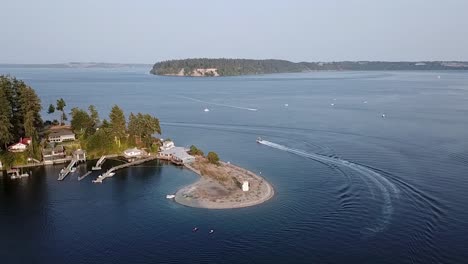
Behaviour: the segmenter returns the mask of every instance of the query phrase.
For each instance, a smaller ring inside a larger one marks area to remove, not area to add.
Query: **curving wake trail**
[[[368,182],[365,184],[371,183],[380,190],[382,196],[383,202],[381,213],[381,220],[371,227],[367,228],[369,231],[377,233],[384,230],[390,222],[394,211],[392,199],[399,197],[399,190],[395,185],[382,175],[364,166],[338,158],[325,156],[320,154],[310,153],[297,149],[287,147],[279,144],[264,140],[259,140],[258,143],[277,149],[281,150],[314,160],[329,164],[333,164],[346,167],[355,171],[364,176],[363,180]]]
[[[252,111],[256,111],[259,110],[255,108],[251,108],[236,106],[225,104],[216,103],[200,100],[198,99],[185,96],[178,96],[179,98],[183,98],[189,100],[206,104],[219,106],[231,108],[245,110]]]

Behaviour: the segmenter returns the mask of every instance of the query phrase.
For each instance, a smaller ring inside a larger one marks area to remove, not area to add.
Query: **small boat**
[[[172,199],[175,198],[175,195],[171,194],[170,194],[166,195],[167,200],[168,199]]]
[[[197,232],[198,231],[198,227],[194,227],[192,230],[192,232]]]
[[[334,106],[336,104],[332,103],[331,102],[331,106]]]
[[[286,107],[290,106],[288,104],[284,104],[285,108]]]
[[[212,228],[209,232],[209,234],[213,234],[214,232],[214,230]]]
[[[207,107],[206,109],[205,107],[204,112],[209,112],[210,111]]]
[[[10,179],[19,179],[25,177],[29,177],[29,174],[27,173],[20,173],[20,171],[16,169],[13,170],[7,173],[10,174]]]
[[[74,173],[76,171],[76,167],[72,167],[70,170],[70,172]]]
[[[382,118],[385,118],[387,116],[384,114],[382,114]]]
[[[261,143],[263,141],[261,137],[258,137],[256,140],[257,143]]]

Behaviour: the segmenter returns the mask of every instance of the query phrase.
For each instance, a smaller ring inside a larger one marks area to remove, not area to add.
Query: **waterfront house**
[[[8,150],[11,152],[24,152],[27,148],[32,142],[31,138],[21,138],[19,142],[12,145],[8,147]]]
[[[67,158],[66,157],[65,148],[62,146],[58,146],[54,147],[49,147],[43,150],[42,152],[43,160],[44,164],[53,164],[57,162],[62,161]]]
[[[142,150],[135,148],[131,148],[133,149],[128,149],[123,152],[125,158],[128,159],[141,158],[141,157],[146,155],[146,152]]]
[[[175,145],[173,141],[167,140],[168,141],[164,141],[162,146],[160,148],[161,151],[163,151],[171,149],[175,147]]]
[[[48,141],[51,142],[57,142],[59,143],[69,141],[73,141],[77,138],[75,138],[75,134],[69,129],[61,129],[57,130],[51,130],[51,132],[48,137]]]
[[[186,149],[182,147],[177,147],[173,147],[162,151],[158,153],[158,158],[172,161],[175,163],[179,164],[183,164],[190,163],[195,161],[195,157],[187,153],[188,149]]]

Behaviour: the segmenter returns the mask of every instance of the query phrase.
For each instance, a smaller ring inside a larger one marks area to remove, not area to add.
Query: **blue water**
[[[160,77],[147,74],[148,69],[48,69],[0,68],[0,74],[10,74],[24,80],[37,90],[45,108],[59,97],[64,97],[68,109],[95,104],[104,118],[115,103],[127,112],[146,112],[160,117],[164,137],[169,137],[182,146],[194,144],[206,151],[217,151],[221,158],[261,174],[274,186],[276,194],[270,201],[254,207],[229,210],[212,210],[188,208],[167,200],[165,196],[196,180],[198,176],[187,170],[156,162],[121,171],[101,185],[92,184],[96,172],[79,182],[76,178],[86,172],[86,165],[60,183],[57,179],[60,165],[34,169],[32,177],[16,181],[0,176],[0,254],[2,263],[465,263],[468,258],[468,76],[466,72],[326,72],[221,78],[194,78]],[[260,135],[268,144],[254,143]],[[44,115],[43,119],[57,119],[58,115]],[[201,229],[196,234],[190,230],[196,226]],[[207,234],[210,229],[216,230],[213,235]]]

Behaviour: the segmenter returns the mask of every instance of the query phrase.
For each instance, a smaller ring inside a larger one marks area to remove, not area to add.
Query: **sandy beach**
[[[274,189],[266,180],[250,171],[234,165],[222,162],[218,165],[209,164],[204,158],[197,158],[197,161],[190,165],[185,166],[196,173],[201,177],[198,181],[183,188],[177,191],[175,195],[175,201],[180,204],[192,207],[212,209],[224,209],[248,207],[263,203],[273,197],[274,193]],[[244,192],[239,184],[244,181],[248,181],[250,185],[249,191]]]

